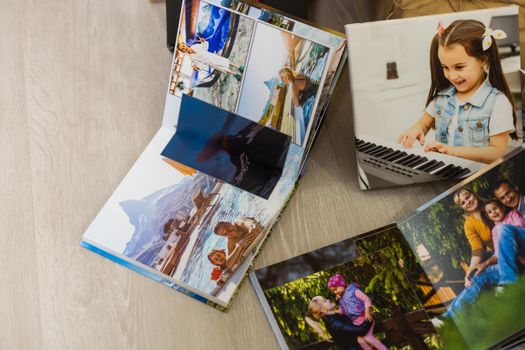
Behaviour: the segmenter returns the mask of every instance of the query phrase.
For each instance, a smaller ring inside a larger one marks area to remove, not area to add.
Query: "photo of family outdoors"
[[[440,348],[442,344],[421,301],[434,291],[415,255],[396,225],[390,225],[313,251],[255,271],[251,278],[262,303],[267,306],[267,315],[282,348],[303,349],[403,349],[408,348],[417,349]],[[436,298],[427,298],[426,304],[436,303]]]
[[[515,310],[520,307],[525,293],[525,224],[525,147],[521,146],[475,178],[458,185],[417,210],[411,217],[391,225],[337,242],[333,244],[257,270],[251,274],[251,279],[281,348],[328,349],[335,347],[342,349],[369,349],[387,347],[393,349],[452,348],[488,348],[507,345],[525,332],[525,321]],[[365,320],[371,320],[371,315],[374,321],[372,334]],[[352,298],[343,297],[347,290]],[[353,300],[349,307],[345,299]]]
[[[349,57],[354,106],[353,110],[356,141],[360,169],[361,187],[365,189],[465,177],[472,174],[520,145],[523,137],[518,12],[518,6],[505,7],[351,25],[345,27],[350,42]]]
[[[361,256],[342,264],[331,267],[293,281],[265,290],[264,293],[288,347],[292,349],[305,348],[327,349],[334,346],[340,349],[398,349],[408,346],[417,349],[439,346],[439,341],[435,335],[435,331],[414,290],[399,266],[399,259],[387,248]]]
[[[430,306],[427,310],[433,317],[432,321],[446,344],[465,344],[474,349],[490,347],[525,328],[525,320],[516,309],[521,307],[525,293],[525,280],[522,275],[525,265],[525,153],[521,147],[520,152],[435,202],[397,225],[418,257],[433,287],[441,292],[436,295],[447,308],[439,310]]]
[[[294,143],[301,145],[306,138],[317,104],[330,54],[330,48],[287,31],[293,29],[293,21],[289,21],[290,26],[284,17],[268,11],[258,11],[260,17],[255,19],[200,0],[184,1],[170,84],[169,94],[180,98],[184,93],[190,95],[227,111],[234,112],[253,121],[290,135]],[[231,2],[224,2],[223,6],[232,6]]]

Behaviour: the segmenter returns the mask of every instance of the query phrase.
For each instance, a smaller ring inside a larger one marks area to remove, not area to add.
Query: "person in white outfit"
[[[176,47],[182,52],[188,54],[192,62],[192,67],[194,71],[206,70],[209,68],[216,70],[235,76],[236,79],[240,81],[245,67],[236,64],[232,62],[227,58],[208,51],[209,43],[202,38],[199,38],[199,43],[190,46],[184,42],[180,42]]]

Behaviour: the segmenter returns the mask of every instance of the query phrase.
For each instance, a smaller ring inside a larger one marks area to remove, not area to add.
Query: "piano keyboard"
[[[406,150],[400,145],[370,138],[366,140],[356,139],[356,147],[359,163],[366,179],[361,179],[365,184],[366,188],[375,188],[396,185],[401,185],[450,179],[457,179],[466,177],[480,169],[485,164],[433,152],[425,152],[422,147],[414,147]]]

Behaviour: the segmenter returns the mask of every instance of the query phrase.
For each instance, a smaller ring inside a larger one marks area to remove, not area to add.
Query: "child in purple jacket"
[[[342,275],[337,274],[329,278],[328,287],[336,296],[339,301],[339,312],[349,317],[352,321],[354,325],[359,325],[366,321],[372,322],[373,318],[370,311],[372,306],[371,299],[363,292],[362,292],[357,283],[353,283],[347,284]],[[386,346],[373,335],[374,322],[371,326],[366,335],[358,337],[357,340],[362,349],[367,350],[375,348],[375,349],[386,350]]]

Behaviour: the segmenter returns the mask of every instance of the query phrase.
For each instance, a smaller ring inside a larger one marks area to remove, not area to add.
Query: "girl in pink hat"
[[[362,291],[357,283],[349,283],[348,285],[341,274],[336,274],[328,280],[328,289],[336,295],[336,297],[339,301],[339,312],[345,315],[351,319],[354,325],[360,325],[366,320],[372,322],[373,318],[371,314],[371,309],[372,303],[370,298]],[[375,348],[376,349],[385,350],[388,348],[379,340],[373,335],[374,323],[372,323],[371,327],[366,335],[358,337],[357,340],[362,349],[367,350]]]

